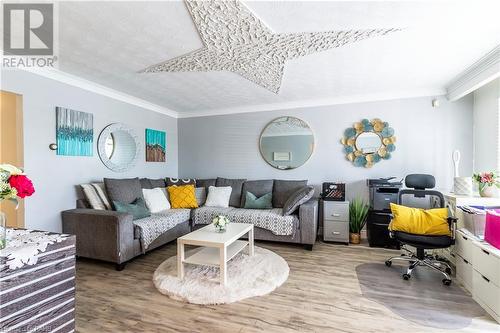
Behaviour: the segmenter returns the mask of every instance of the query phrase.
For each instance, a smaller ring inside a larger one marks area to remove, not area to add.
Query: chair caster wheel
[[[402,274],[404,275],[402,276],[404,280],[409,280],[411,277],[411,275],[404,273],[406,274]]]
[[[443,279],[442,281],[445,286],[447,286],[451,285],[452,281],[449,279]]]
[[[445,270],[445,271],[447,274],[451,274],[452,272],[452,271],[448,266]]]
[[[391,267],[392,263],[391,261],[385,261],[385,265],[388,267]]]

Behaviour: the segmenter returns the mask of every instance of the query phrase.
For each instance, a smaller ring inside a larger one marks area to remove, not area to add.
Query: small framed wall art
[[[145,133],[146,139],[145,137],[146,149],[146,162],[166,162],[166,132],[152,129],[146,129]]]
[[[273,161],[291,161],[291,152],[273,152]]]
[[[56,129],[57,155],[72,156],[93,156],[93,114],[56,106]]]

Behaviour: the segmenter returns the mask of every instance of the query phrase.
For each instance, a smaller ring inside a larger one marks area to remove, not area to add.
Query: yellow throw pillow
[[[171,206],[172,209],[181,208],[197,208],[198,206],[195,194],[195,189],[194,185],[186,185],[182,186],[171,186],[167,187],[168,192]]]
[[[414,208],[398,205],[391,203],[390,205],[393,216],[393,218],[388,228],[393,231],[399,231],[412,234],[425,235],[433,235],[438,236],[447,235],[447,236],[451,235],[447,220],[448,214],[448,208],[438,208],[425,210],[420,208]]]

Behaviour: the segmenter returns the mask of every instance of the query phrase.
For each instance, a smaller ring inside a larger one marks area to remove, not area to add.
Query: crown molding
[[[470,93],[484,85],[492,81],[500,76],[500,45],[498,45],[455,78],[447,87],[447,98],[451,101],[455,101]]]
[[[86,90],[95,93],[139,107],[166,115],[174,118],[178,118],[178,112],[162,106],[149,102],[145,100],[119,91],[76,76],[56,69],[51,69],[39,68],[35,69],[21,68],[23,70],[66,84]]]
[[[236,107],[203,110],[188,112],[180,112],[149,102],[145,100],[116,90],[79,77],[56,69],[46,69],[39,68],[35,69],[23,69],[23,70],[51,79],[114,99],[175,118],[189,118],[237,114],[269,111],[278,110],[288,110],[300,108],[305,108],[358,103],[379,101],[442,95],[446,95],[446,90],[442,89],[426,89],[407,91],[398,91],[370,94],[354,95],[330,98],[312,99],[273,103],[251,105]]]
[[[191,112],[180,112],[178,118],[189,118],[213,116],[246,113],[260,112],[276,110],[281,110],[316,107],[344,104],[348,104],[379,101],[401,99],[432,96],[441,96],[446,94],[445,89],[398,91],[371,94],[355,95],[340,97],[320,99],[312,99],[287,102],[272,103],[256,105],[252,105],[230,108],[204,110]]]

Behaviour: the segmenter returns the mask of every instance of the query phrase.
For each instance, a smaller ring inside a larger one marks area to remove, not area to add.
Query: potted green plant
[[[349,234],[350,243],[355,244],[359,244],[361,239],[360,233],[364,226],[365,226],[369,208],[369,205],[363,200],[359,198],[355,198],[350,202],[349,207],[349,222],[350,236]]]

